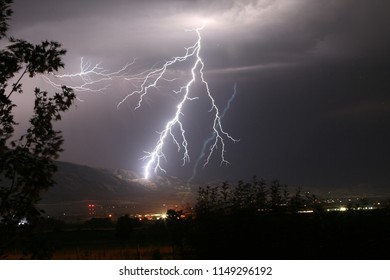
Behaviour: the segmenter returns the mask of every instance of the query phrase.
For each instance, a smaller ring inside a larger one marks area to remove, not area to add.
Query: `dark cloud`
[[[227,130],[241,141],[235,144],[228,143],[226,157],[232,164],[220,167],[218,158],[214,158],[209,167],[198,171],[198,180],[225,179],[235,180],[248,178],[256,174],[270,179],[279,178],[287,183],[311,186],[351,186],[360,185],[385,186],[389,180],[389,129],[389,78],[390,18],[387,14],[390,9],[389,1],[349,0],[312,1],[308,0],[284,1],[273,0],[243,1],[170,0],[158,1],[58,1],[41,0],[30,2],[16,1],[14,8],[15,12],[11,30],[15,35],[31,40],[54,39],[62,42],[68,50],[66,72],[78,71],[80,55],[94,62],[102,62],[105,67],[116,70],[127,61],[138,58],[133,70],[139,72],[173,57],[184,53],[184,48],[194,43],[196,35],[183,29],[198,27],[207,21],[206,27],[202,32],[202,55],[206,61],[205,72],[218,103],[222,108],[232,94],[233,84],[237,82],[238,94],[223,121]],[[140,171],[143,164],[139,159],[145,150],[151,149],[165,120],[163,116],[170,116],[175,99],[171,92],[161,87],[140,110],[134,111],[126,105],[116,109],[116,105],[128,91],[125,84],[116,84],[104,94],[82,94],[85,101],[65,117],[61,125],[67,141],[62,159],[97,166],[120,167]],[[194,156],[206,137],[202,124],[207,118],[206,114],[193,116],[200,107],[192,110],[190,120],[194,125]],[[187,167],[178,167],[179,157],[171,147],[170,159],[175,164],[167,164],[167,172],[186,178],[190,177],[194,160]],[[174,70],[180,73],[185,64]]]

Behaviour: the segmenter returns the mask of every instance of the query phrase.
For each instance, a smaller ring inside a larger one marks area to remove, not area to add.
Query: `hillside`
[[[89,204],[95,204],[105,208],[112,207],[125,207],[135,212],[146,212],[161,211],[168,207],[180,207],[194,201],[194,193],[193,188],[177,178],[166,176],[158,176],[152,180],[146,180],[142,178],[134,172],[121,169],[116,170],[97,168],[65,162],[56,162],[58,170],[54,177],[56,185],[43,194],[39,206],[51,215],[68,214],[74,215],[87,212],[87,208]]]

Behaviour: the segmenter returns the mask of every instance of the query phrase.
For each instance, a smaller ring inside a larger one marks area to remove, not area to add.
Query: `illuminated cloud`
[[[67,74],[79,71],[80,56],[93,64],[101,62],[105,68],[114,71],[136,58],[137,62],[132,71],[141,73],[184,52],[184,47],[193,44],[193,34],[183,30],[196,27],[207,20],[207,28],[202,31],[202,57],[206,62],[204,73],[219,105],[222,109],[231,95],[231,87],[236,81],[240,92],[224,120],[227,130],[240,139],[240,144],[228,147],[230,165],[222,168],[217,164],[199,172],[199,179],[244,179],[256,174],[272,179],[276,177],[291,183],[314,185],[356,185],[362,183],[383,185],[388,181],[389,157],[388,111],[384,109],[389,100],[388,67],[389,63],[390,35],[389,1],[345,0],[314,1],[310,0],[248,0],[232,1],[188,0],[134,1],[120,0],[109,2],[101,0],[67,1],[36,0],[33,5],[24,1],[15,1],[15,12],[11,26],[12,35],[34,41],[51,39],[60,41],[68,51],[65,62]],[[145,107],[134,113],[134,102],[116,111],[116,105],[129,92],[127,83],[118,83],[109,88],[104,95],[85,95],[83,103],[66,116],[61,124],[66,139],[63,159],[98,166],[118,166],[128,169],[139,169],[139,151],[153,146],[157,131],[161,131],[164,121],[160,117],[171,111],[174,98],[167,93],[188,78],[183,67],[177,65],[167,73],[170,78],[179,76],[183,78],[156,90],[155,94],[148,99]],[[188,179],[192,166],[177,169],[180,159],[166,167],[169,172]],[[16,97],[20,103],[28,103],[30,96]],[[19,117],[27,112],[21,104]],[[199,147],[204,139],[198,138]]]

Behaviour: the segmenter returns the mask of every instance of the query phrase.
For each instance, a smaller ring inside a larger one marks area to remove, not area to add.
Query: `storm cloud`
[[[226,156],[231,165],[221,167],[216,157],[211,164],[198,172],[198,181],[247,179],[255,174],[269,179],[278,178],[289,184],[321,187],[388,186],[390,165],[388,144],[390,140],[389,54],[390,44],[389,1],[349,0],[314,1],[310,0],[197,1],[164,0],[160,1],[91,1],[58,1],[40,0],[36,1],[16,1],[10,34],[36,42],[46,39],[57,40],[68,50],[65,72],[79,71],[80,57],[116,70],[136,57],[133,71],[140,72],[182,53],[196,40],[195,34],[184,30],[206,25],[202,33],[202,56],[206,62],[205,74],[219,106],[223,107],[232,93],[233,84],[237,83],[238,95],[223,121],[226,129],[241,142],[228,144]],[[160,88],[144,107],[136,111],[129,105],[116,109],[116,104],[129,92],[125,85],[117,84],[108,89],[105,94],[79,94],[83,100],[64,119],[60,125],[66,140],[65,151],[60,159],[95,166],[141,170],[143,151],[150,150],[175,104],[171,91]],[[171,148],[167,170],[170,174],[187,179],[191,173],[192,165],[181,167],[176,157],[181,157]],[[196,146],[200,146],[205,138],[201,124],[190,133]],[[203,122],[202,117],[191,111],[192,123]]]

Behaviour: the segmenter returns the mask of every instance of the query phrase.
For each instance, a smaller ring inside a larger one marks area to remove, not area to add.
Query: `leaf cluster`
[[[7,29],[8,31],[8,21],[11,17],[13,12],[11,8],[12,0],[1,0],[0,3],[0,39],[2,39],[6,34]]]
[[[34,109],[27,130],[18,137],[14,135],[15,129],[18,124],[15,120],[14,110],[17,105],[12,98],[14,93],[23,94],[23,88],[22,79],[26,76],[31,78],[37,75],[43,75],[57,71],[65,66],[62,59],[66,52],[58,42],[50,41],[44,41],[38,44],[33,44],[21,39],[16,39],[7,35],[8,22],[12,14],[11,0],[0,0],[0,40],[7,40],[6,47],[0,50],[0,225],[14,226],[18,224],[20,220],[26,218],[30,223],[39,216],[40,212],[35,206],[40,197],[41,192],[54,185],[53,176],[56,170],[53,160],[59,156],[64,139],[60,131],[54,128],[54,123],[61,120],[61,114],[71,107],[76,97],[72,89],[62,85],[61,91],[51,94],[38,88],[33,91],[34,97]]]

